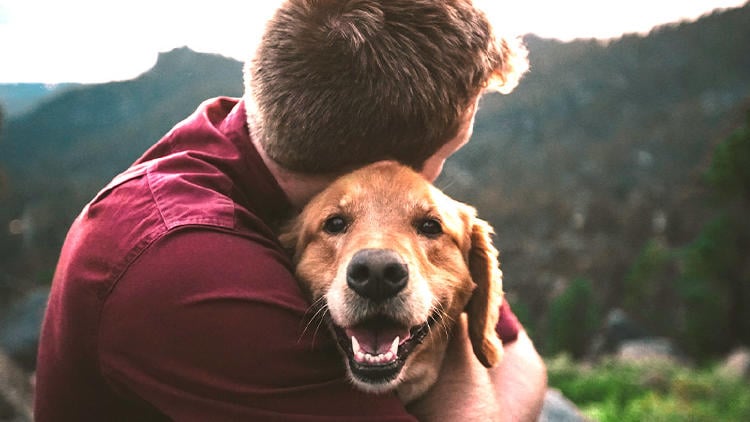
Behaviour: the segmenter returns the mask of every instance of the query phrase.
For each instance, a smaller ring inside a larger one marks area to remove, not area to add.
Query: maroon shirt
[[[272,228],[291,214],[292,207],[252,146],[246,126],[245,104],[235,99],[221,98],[204,102],[194,114],[174,128],[129,169],[117,177],[86,206],[69,231],[59,262],[42,331],[38,360],[35,417],[37,421],[139,420],[211,420],[320,421],[351,420],[394,421],[413,420],[394,395],[369,395],[354,389],[346,379],[344,364],[326,328],[306,325],[308,306],[292,274],[291,262],[277,241]],[[498,331],[506,342],[514,340],[519,325],[506,305]]]

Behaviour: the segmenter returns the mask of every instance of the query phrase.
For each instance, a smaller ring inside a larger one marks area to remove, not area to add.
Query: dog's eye
[[[339,234],[345,232],[348,226],[348,222],[344,217],[340,216],[332,216],[325,221],[323,225],[323,230],[330,234]]]
[[[419,221],[417,224],[417,229],[420,234],[430,237],[434,237],[443,233],[442,225],[438,220],[430,218]]]

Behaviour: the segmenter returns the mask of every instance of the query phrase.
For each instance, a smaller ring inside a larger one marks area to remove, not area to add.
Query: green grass
[[[630,364],[605,361],[592,366],[574,363],[569,358],[562,356],[547,361],[549,376],[549,385],[562,391],[565,396],[578,405],[582,412],[591,419],[603,422],[621,422],[722,421],[750,421],[750,382],[724,377],[712,368],[693,368],[661,362]]]

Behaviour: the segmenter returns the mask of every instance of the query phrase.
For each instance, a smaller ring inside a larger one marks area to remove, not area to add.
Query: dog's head
[[[343,176],[312,200],[281,237],[283,244],[294,249],[297,276],[310,298],[317,314],[326,318],[345,356],[350,376],[355,385],[367,391],[382,392],[398,388],[402,398],[408,400],[424,392],[436,379],[453,325],[464,311],[468,313],[469,334],[475,355],[486,366],[492,366],[500,359],[502,348],[495,331],[502,295],[501,278],[496,251],[490,240],[491,227],[477,217],[473,208],[451,199],[409,168],[390,162],[381,162]]]

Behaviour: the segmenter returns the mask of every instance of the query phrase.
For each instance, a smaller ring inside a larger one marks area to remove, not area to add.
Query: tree
[[[750,201],[750,109],[746,116],[746,124],[732,133],[725,141],[718,145],[715,151],[711,165],[707,172],[706,177],[708,181],[726,201],[740,200],[745,201]]]
[[[708,224],[694,244],[689,248],[685,261],[685,273],[687,279],[702,279],[711,283],[712,295],[723,295],[726,317],[725,327],[730,347],[739,343],[750,345],[750,262],[747,258],[750,250],[750,223],[747,218],[750,213],[750,108],[746,112],[745,124],[737,129],[716,147],[711,163],[706,173],[706,179],[719,195],[718,214],[715,220]],[[723,327],[713,327],[714,331]]]
[[[750,109],[745,126],[739,128],[717,146],[706,174],[706,179],[719,198],[717,216],[703,228],[700,234],[683,252],[681,267],[683,271],[678,284],[686,310],[682,335],[683,341],[690,351],[699,357],[706,357],[718,352],[726,352],[728,348],[741,344],[750,345],[750,262],[747,258],[750,250],[750,223],[747,217],[750,213]]]
[[[1,165],[0,167],[0,199],[4,198],[7,194],[9,188],[9,184],[8,177]],[[0,105],[0,143],[2,143],[3,126],[4,116],[4,112],[2,107]]]
[[[625,280],[622,306],[632,313],[639,313],[650,327],[660,334],[676,338],[688,354],[700,360],[727,352],[731,348],[741,344],[750,345],[750,262],[747,258],[750,251],[750,222],[747,217],[750,213],[750,110],[746,125],[737,129],[715,148],[708,168],[705,173],[705,180],[717,199],[712,205],[714,217],[703,226],[697,236],[684,247],[671,248],[659,241],[650,241],[633,264]]]
[[[675,312],[663,312],[667,309],[673,309],[677,302],[676,295],[673,288],[675,273],[674,256],[673,251],[662,242],[655,240],[650,240],[646,245],[634,262],[624,280],[624,291],[622,297],[622,305],[629,315],[640,315],[639,320],[647,325],[649,331],[661,335],[672,335],[676,317]]]
[[[564,352],[570,353],[574,358],[580,358],[584,356],[589,345],[589,341],[594,335],[600,320],[600,314],[593,290],[592,283],[586,279],[578,278],[572,281],[561,294],[552,300],[547,320],[547,333],[545,337],[543,350],[548,356]]]

